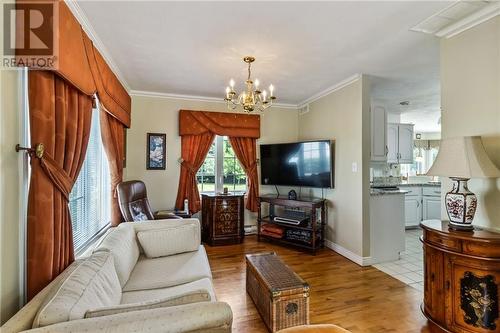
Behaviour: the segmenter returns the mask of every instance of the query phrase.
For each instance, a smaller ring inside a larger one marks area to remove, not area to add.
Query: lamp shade
[[[472,136],[468,137],[461,137],[442,139],[438,154],[434,163],[426,175],[433,176],[442,176],[462,178],[495,178],[500,177],[500,171],[493,163],[488,156],[485,150],[480,136]]]

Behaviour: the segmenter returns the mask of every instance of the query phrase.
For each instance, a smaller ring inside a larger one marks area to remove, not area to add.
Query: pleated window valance
[[[422,148],[426,150],[429,150],[433,148],[439,148],[440,142],[440,140],[414,140],[414,146],[417,148]]]
[[[118,79],[82,28],[64,1],[53,0],[55,10],[57,17],[58,26],[54,27],[56,35],[54,49],[57,55],[52,70],[83,93],[87,95],[92,95],[96,93],[107,111],[125,126],[130,128],[131,98]],[[18,21],[16,36],[23,36],[23,27]]]
[[[230,113],[200,111],[180,110],[179,115],[179,133],[181,136],[188,135],[198,135],[209,132],[217,135],[233,137],[260,138],[260,115],[253,115]]]

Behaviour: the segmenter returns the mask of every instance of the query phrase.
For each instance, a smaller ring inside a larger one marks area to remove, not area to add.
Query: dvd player
[[[273,219],[275,222],[289,224],[294,225],[298,225],[308,220],[310,218],[306,216],[297,217],[299,216],[290,217],[276,216]]]

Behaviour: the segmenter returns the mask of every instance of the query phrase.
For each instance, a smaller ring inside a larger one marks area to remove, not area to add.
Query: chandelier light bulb
[[[247,65],[248,74],[245,82],[245,88],[240,92],[235,92],[235,80],[231,77],[228,88],[226,86],[226,94],[224,100],[226,102],[228,110],[235,110],[238,106],[242,108],[244,112],[250,113],[256,110],[261,112],[271,107],[276,100],[274,93],[274,86],[271,84],[269,88],[270,95],[267,90],[261,91],[259,88],[261,82],[257,79],[252,79],[251,72],[251,64],[255,61],[255,57],[251,56],[246,56],[242,59]]]

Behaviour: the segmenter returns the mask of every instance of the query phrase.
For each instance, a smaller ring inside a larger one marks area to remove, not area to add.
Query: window
[[[82,248],[110,222],[110,175],[108,162],[101,139],[101,134],[99,118],[99,109],[93,109],[90,137],[85,159],[76,182],[70,194],[69,201],[69,207],[72,220],[73,236],[75,252]]]
[[[230,192],[246,192],[246,175],[237,158],[231,145],[228,137],[217,136],[211,146],[204,162],[197,173],[198,188],[201,193],[218,192],[222,192],[224,187],[227,187]]]
[[[439,148],[437,147],[429,147],[425,148],[416,146],[413,151],[414,155],[414,164],[402,164],[400,168],[402,176],[416,176],[425,175],[428,171],[436,159]]]

